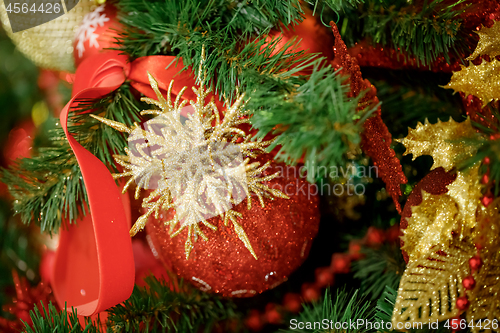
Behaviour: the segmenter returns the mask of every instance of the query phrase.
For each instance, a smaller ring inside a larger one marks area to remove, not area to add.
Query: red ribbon
[[[60,242],[55,259],[52,285],[57,302],[62,309],[67,304],[68,308],[75,307],[79,315],[88,316],[101,312],[127,299],[132,294],[135,273],[131,239],[129,234],[130,216],[128,197],[122,194],[105,165],[95,156],[83,147],[68,130],[68,116],[70,109],[78,104],[78,100],[101,98],[120,87],[127,79],[131,81],[132,86],[148,97],[156,97],[150,87],[147,72],[151,73],[158,82],[160,89],[166,91],[171,80],[175,77],[172,93],[176,95],[185,86],[194,86],[194,81],[188,70],[178,74],[183,65],[180,60],[176,65],[174,56],[162,56],[142,57],[129,64],[127,57],[114,52],[106,52],[88,58],[80,64],[76,72],[71,101],[63,109],[60,116],[61,124],[81,170],[88,198],[90,212],[76,224],[69,224],[61,231]],[[186,90],[183,97],[193,99],[195,95],[192,91]]]

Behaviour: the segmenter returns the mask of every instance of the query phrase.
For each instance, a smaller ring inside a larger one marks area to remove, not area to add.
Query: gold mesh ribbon
[[[69,12],[53,20],[35,27],[16,33],[12,33],[4,2],[0,0],[0,19],[5,30],[21,52],[38,66],[43,68],[55,70],[74,71],[73,48],[73,44],[76,32],[82,22],[85,15],[96,8],[95,0],[80,0],[80,2]]]

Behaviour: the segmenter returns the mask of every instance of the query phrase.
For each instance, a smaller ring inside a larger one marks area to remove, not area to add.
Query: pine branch
[[[145,279],[147,287],[135,287],[131,297],[123,303],[109,310],[108,326],[114,332],[209,332],[223,321],[238,318],[235,306],[230,300],[222,300],[218,295],[208,294],[181,282],[178,288],[171,287],[173,284],[158,280],[154,277],[149,277]],[[170,290],[172,288],[179,291]]]
[[[134,58],[148,55],[165,54],[170,54],[181,39],[190,38],[200,35],[207,35],[207,42],[219,43],[218,39],[226,37],[232,41],[242,36],[255,37],[272,28],[282,29],[281,24],[288,25],[301,19],[302,11],[298,0],[284,2],[275,0],[269,1],[260,0],[252,1],[223,1],[203,0],[170,1],[154,0],[150,1],[136,0],[121,0],[118,5],[123,14],[120,18],[125,27],[125,33],[120,40],[123,51]],[[210,50],[211,43],[205,46]]]
[[[33,323],[30,327],[29,323],[24,322],[25,327],[23,332],[28,333],[51,333],[55,332],[60,333],[102,333],[103,331],[98,324],[99,319],[93,323],[89,317],[85,317],[84,324],[81,324],[78,317],[75,309],[68,313],[66,310],[59,312],[52,303],[49,303],[47,307],[41,304],[42,311],[40,311],[39,307],[35,306],[33,311],[29,312]]]
[[[339,327],[335,327],[335,323],[345,323],[356,322],[363,319],[363,322],[373,322],[373,318],[374,312],[369,302],[360,297],[357,290],[353,293],[349,293],[343,290],[337,290],[336,294],[332,297],[330,292],[327,288],[323,301],[317,302],[310,305],[305,305],[303,310],[297,318],[290,320],[290,328],[286,330],[282,330],[279,332],[302,332],[319,333],[326,332],[337,333],[352,332],[350,333],[360,332],[367,333],[377,331],[373,329],[368,329],[364,326],[356,329]],[[311,323],[313,327],[301,329],[300,327],[294,327],[295,323]],[[315,323],[319,323],[318,325],[314,326]],[[320,325],[326,323],[325,326]]]
[[[446,61],[450,62],[450,54],[459,56],[468,52],[470,40],[465,32],[461,30],[461,21],[458,17],[467,7],[462,4],[467,0],[456,0],[452,2],[446,0],[426,1],[410,1],[402,0],[390,1],[368,0],[356,8],[344,7],[343,15],[338,23],[342,35],[347,45],[351,45],[363,38],[368,37],[373,44],[379,44],[384,47],[388,46],[395,50],[400,50],[399,56],[402,60],[407,61],[415,57],[417,65],[430,65],[440,57],[444,57]]]
[[[122,12],[132,14],[122,15],[121,19],[126,31],[119,36],[120,49],[133,58],[147,55],[166,54],[175,55],[182,59],[185,68],[190,67],[198,77],[206,75],[213,89],[221,98],[232,100],[237,86],[240,93],[250,91],[248,87],[264,80],[268,80],[277,76],[281,79],[278,84],[285,89],[292,86],[293,76],[305,67],[311,66],[313,55],[306,55],[302,52],[294,52],[295,40],[290,41],[280,49],[276,47],[280,40],[268,38],[268,33],[271,28],[282,29],[281,24],[287,25],[302,20],[302,11],[298,1],[252,1],[248,2],[238,1],[224,2],[206,1],[159,1],[123,0],[119,5]],[[203,68],[203,73],[199,73],[199,66],[202,61],[202,48],[206,50],[206,57]]]
[[[397,295],[397,291],[395,287],[385,286],[383,292],[381,296],[377,302],[375,318],[379,321],[384,322],[390,322],[392,318],[392,314],[396,301]]]
[[[109,331],[114,333],[123,332],[137,333],[144,332],[210,332],[215,328],[221,328],[226,332],[228,328],[224,324],[230,325],[229,320],[238,319],[239,315],[236,311],[236,307],[231,300],[223,300],[217,295],[205,293],[186,284],[181,283],[170,283],[158,280],[151,276],[145,279],[147,286],[143,287],[136,286],[130,298],[126,301],[108,310],[107,326]],[[102,332],[98,322],[85,321],[85,327],[80,326],[74,309],[70,314],[65,310],[58,312],[53,305],[49,304],[48,311],[44,309],[43,313],[36,309],[30,313],[34,323],[32,329],[25,323],[25,332],[31,333],[66,332]]]
[[[382,103],[382,116],[389,129],[390,133],[395,137],[406,135],[409,127],[414,128],[417,124],[427,118],[431,123],[435,123],[437,119],[448,120],[450,116],[457,120],[462,119],[460,101],[450,94],[443,94],[443,89],[441,89],[435,84],[436,91],[431,90],[427,91],[415,82],[411,85],[403,85],[399,82],[375,80],[370,80],[377,89],[377,95]],[[433,86],[429,83],[426,88]],[[401,76],[403,73],[397,73]],[[429,79],[434,78],[431,75]]]
[[[28,224],[32,222],[40,226],[42,231],[51,233],[59,230],[63,220],[74,223],[80,214],[87,211],[87,199],[80,169],[61,129],[52,132],[53,147],[40,149],[38,156],[18,160],[17,163],[1,172],[2,181],[8,185],[10,193],[14,198],[13,206],[16,214],[20,214],[23,223]],[[90,110],[107,118],[123,122],[128,125],[139,120],[139,107],[132,94],[128,85],[124,85],[120,89],[97,101],[86,101],[80,104],[78,108],[71,111],[69,131],[75,132],[77,140],[87,149],[93,153],[112,169],[116,170],[113,161],[112,155],[122,151],[127,144],[126,137],[121,133],[110,129],[96,120],[88,116]]]
[[[258,136],[264,136],[270,133],[278,135],[276,139],[269,149],[282,145],[276,157],[288,163],[295,163],[302,158],[308,172],[307,177],[309,182],[314,182],[317,178],[326,177],[330,166],[335,165],[344,165],[346,161],[346,154],[361,141],[359,134],[362,130],[362,124],[378,106],[367,106],[362,110],[358,110],[358,104],[363,94],[355,98],[346,97],[349,89],[346,78],[330,67],[321,67],[321,62],[316,62],[313,72],[307,81],[294,90],[284,94],[275,86],[264,85],[255,88],[248,104],[248,109],[255,114],[251,119],[253,126],[259,129]]]
[[[354,8],[358,5],[366,2],[366,0],[311,0],[306,0],[306,2],[313,6],[314,6],[314,12],[315,14],[320,6],[324,7],[325,5],[335,12],[340,12],[345,10]]]
[[[401,254],[399,243],[382,244],[379,248],[372,248],[364,247],[361,252],[366,256],[358,261],[353,262],[352,269],[354,273],[354,278],[361,280],[361,289],[363,293],[370,296],[372,300],[378,299],[387,287],[393,288],[397,288],[401,277],[405,267],[405,264]]]

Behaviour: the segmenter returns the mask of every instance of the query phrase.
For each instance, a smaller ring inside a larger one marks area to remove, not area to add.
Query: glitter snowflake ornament
[[[251,196],[255,195],[263,207],[265,197],[274,197],[288,198],[281,191],[267,187],[265,183],[278,176],[278,173],[265,176],[260,176],[270,165],[270,160],[261,166],[259,162],[250,163],[250,159],[262,153],[271,142],[259,140],[251,141],[251,136],[237,126],[249,122],[244,113],[244,95],[239,95],[231,106],[221,115],[213,100],[208,103],[204,102],[210,92],[202,83],[199,88],[192,88],[197,97],[196,101],[187,102],[181,98],[186,88],[182,89],[173,103],[171,98],[172,80],[165,98],[161,93],[155,79],[148,73],[150,84],[158,99],[142,98],[149,104],[156,105],[158,109],[142,111],[143,116],[147,114],[157,116],[141,126],[135,124],[130,128],[120,123],[92,115],[95,118],[119,131],[128,133],[129,148],[125,149],[126,155],[114,157],[116,161],[124,168],[124,172],[114,175],[115,179],[122,178],[129,178],[123,190],[126,191],[132,184],[136,184],[135,198],[138,199],[143,189],[152,191],[143,200],[142,206],[148,210],[135,223],[130,232],[131,236],[143,229],[149,217],[153,215],[157,220],[162,211],[176,210],[173,218],[163,223],[170,228],[171,237],[178,235],[183,229],[188,229],[188,234],[185,244],[185,254],[188,259],[194,243],[198,238],[208,240],[199,225],[204,225],[213,230],[217,230],[216,226],[208,222],[209,217],[221,216],[226,227],[231,223],[237,235],[256,260],[258,259],[242,226],[238,221],[242,214],[231,209],[235,205],[247,198],[248,209],[251,209]]]

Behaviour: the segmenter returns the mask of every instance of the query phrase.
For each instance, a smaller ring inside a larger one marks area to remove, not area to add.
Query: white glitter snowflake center
[[[137,185],[145,189],[168,189],[172,196],[177,218],[182,225],[192,225],[227,212],[235,205],[243,201],[248,192],[246,171],[244,161],[240,147],[236,144],[225,142],[211,142],[205,139],[205,129],[202,122],[192,114],[188,114],[186,119],[173,112],[155,117],[133,131],[129,138],[130,162],[134,166],[132,171]]]

